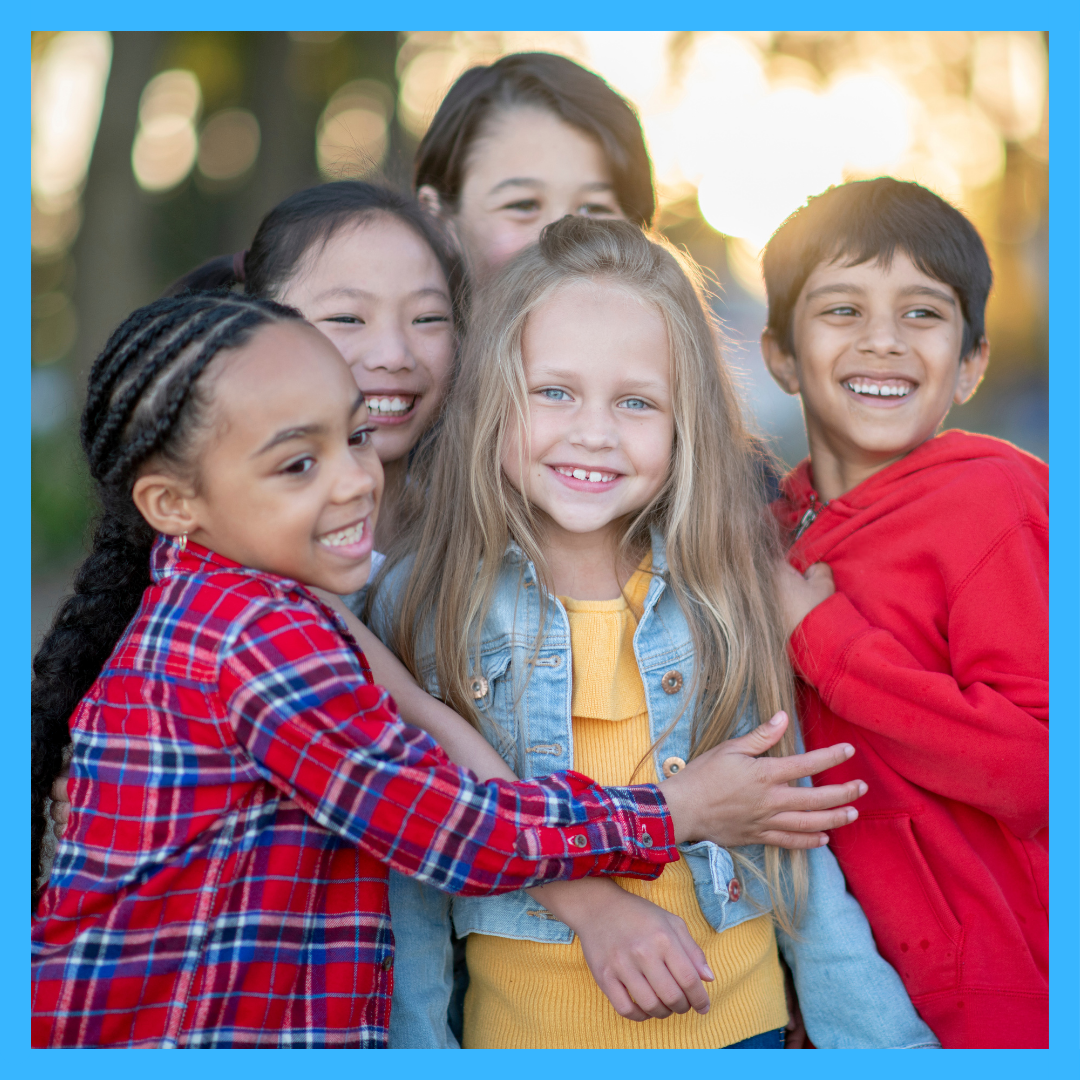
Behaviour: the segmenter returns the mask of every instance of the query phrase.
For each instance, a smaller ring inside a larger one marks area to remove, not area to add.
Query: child
[[[988,361],[983,315],[992,272],[976,229],[958,211],[919,185],[883,178],[830,189],[788,219],[771,240],[763,258],[770,310],[761,348],[780,387],[802,399],[811,456],[786,479],[778,513],[794,539],[784,580],[790,653],[801,681],[801,714],[809,746],[846,739],[860,748],[860,771],[869,770],[870,793],[856,825],[836,836],[833,849],[854,894],[864,907],[882,953],[897,968],[918,1009],[946,1047],[1045,1047],[1047,1043],[1048,898],[1047,465],[1005,442],[956,430],[936,435],[953,402],[962,403],[974,392]]]
[[[35,661],[33,724],[35,856],[44,794],[70,736],[72,815],[31,933],[34,1046],[385,1046],[394,949],[386,902],[386,864],[446,889],[484,894],[588,872],[653,876],[673,857],[675,842],[725,832],[723,794],[736,756],[718,753],[660,798],[655,787],[605,790],[574,773],[526,783],[480,782],[453,764],[426,734],[403,724],[344,625],[310,590],[351,593],[367,579],[382,479],[364,403],[339,352],[290,308],[234,295],[194,295],[158,301],[136,312],[114,333],[91,372],[81,435],[104,507],[92,552]]]
[[[486,67],[474,67],[463,74],[448,91],[418,147],[413,180],[420,200],[451,227],[460,242],[473,280],[483,282],[519,250],[535,241],[543,227],[567,214],[628,220],[648,229],[655,211],[652,169],[639,122],[631,106],[596,75],[564,57],[540,52],[511,54]]]
[[[518,255],[478,304],[439,437],[420,463],[406,530],[392,547],[370,603],[373,622],[420,680],[475,723],[521,776],[587,763],[607,778],[678,779],[697,757],[789,702],[790,680],[771,582],[777,545],[731,382],[721,366],[701,293],[676,255],[630,224],[567,217],[543,230],[539,245]],[[791,966],[809,1033],[818,1046],[935,1046],[890,967],[876,954],[868,927],[825,848],[789,856],[759,846],[729,853],[712,844],[696,844],[652,889],[619,883],[682,917],[714,971],[709,1010],[669,1017],[654,1006],[674,989],[662,970],[607,991],[615,1011],[592,981],[586,944],[542,905],[520,893],[485,902],[453,901],[453,926],[467,941],[470,986],[465,1004],[465,1047],[780,1047],[787,1016],[777,937]],[[432,896],[399,931],[437,955],[451,913]],[[449,995],[442,971],[416,968],[398,974],[397,997]],[[796,737],[789,730],[778,750],[792,751]]]
[[[173,284],[168,294],[243,284],[245,293],[291,305],[331,340],[346,359],[368,401],[372,440],[384,469],[386,487],[376,540],[377,550],[392,535],[396,502],[404,486],[410,452],[438,417],[453,370],[457,328],[464,322],[467,294],[463,265],[441,226],[412,199],[380,186],[358,181],[340,181],[311,187],[288,197],[263,218],[248,251],[212,259]]]

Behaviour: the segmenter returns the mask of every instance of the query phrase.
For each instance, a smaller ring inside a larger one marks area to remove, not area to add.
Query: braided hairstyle
[[[300,319],[298,311],[273,302],[220,291],[160,299],[132,313],[112,335],[91,369],[80,437],[102,503],[91,552],[75,574],[74,594],[63,602],[32,664],[32,907],[36,907],[46,823],[45,808],[51,785],[62,770],[64,751],[70,742],[69,717],[92,685],[138,609],[144,590],[150,585],[149,556],[156,533],[142,517],[131,498],[134,481],[147,461],[161,462],[183,474],[191,468],[194,437],[206,423],[209,394],[199,379],[218,352],[244,344],[258,327],[285,319]]]

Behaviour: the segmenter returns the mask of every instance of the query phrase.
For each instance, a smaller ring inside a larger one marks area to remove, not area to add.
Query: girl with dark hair
[[[246,293],[290,304],[328,337],[344,356],[369,404],[374,445],[386,473],[386,498],[376,543],[381,548],[393,533],[393,511],[404,484],[409,454],[438,415],[452,372],[457,329],[463,322],[468,299],[463,265],[444,229],[411,198],[380,186],[358,181],[341,181],[315,186],[290,196],[268,213],[259,226],[249,251],[210,260],[175,283],[167,294],[242,284]]]
[[[468,69],[448,91],[417,150],[413,185],[424,205],[454,229],[474,279],[480,282],[522,248],[535,241],[544,226],[568,214],[627,220],[648,229],[656,211],[652,169],[638,118],[631,106],[598,76],[563,56],[545,53],[518,53],[503,57],[493,65]]]
[[[35,661],[32,712],[35,918],[32,933],[32,1042],[34,1046],[385,1046],[394,950],[387,908],[387,866],[455,893],[491,894],[586,873],[655,877],[680,842],[728,834],[733,771],[751,769],[768,736],[761,732],[664,785],[602,789],[575,772],[522,783],[487,781],[456,766],[426,733],[404,724],[342,620],[313,590],[350,593],[367,581],[382,485],[366,405],[339,353],[291,309],[269,301],[220,292],[162,299],[132,314],[113,335],[91,371],[81,437],[104,507],[92,550]],[[72,814],[45,892],[36,899],[43,800],[70,738]],[[461,720],[459,746],[485,741]],[[819,767],[837,764],[840,754],[823,750]]]

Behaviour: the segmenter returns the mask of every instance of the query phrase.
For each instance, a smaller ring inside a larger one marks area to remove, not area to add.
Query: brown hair
[[[627,218],[645,229],[651,225],[655,209],[652,169],[638,118],[631,106],[600,77],[568,59],[557,55],[538,52],[511,54],[486,67],[475,67],[462,74],[445,96],[419,146],[414,169],[414,188],[431,185],[451,212],[456,211],[471,147],[497,111],[524,106],[541,107],[598,141],[611,167],[615,197]]]
[[[397,597],[391,645],[418,678],[421,632],[430,629],[434,643],[436,676],[442,696],[456,710],[478,725],[468,674],[478,668],[481,626],[494,594],[508,542],[516,541],[551,592],[539,527],[531,507],[502,471],[503,449],[529,414],[521,342],[527,317],[569,281],[609,281],[654,306],[665,321],[671,354],[674,431],[670,475],[658,495],[631,520],[621,541],[623,554],[633,558],[645,553],[653,528],[665,538],[668,583],[689,624],[696,656],[691,757],[731,737],[745,705],[752,701],[763,719],[784,708],[792,715],[793,690],[773,578],[774,562],[782,556],[779,535],[765,507],[760,459],[743,423],[737,392],[718,354],[716,330],[705,301],[700,269],[665,241],[648,237],[632,224],[567,217],[543,229],[538,243],[519,254],[484,294],[465,341],[459,375],[449,397],[442,429],[419,455],[401,529],[372,591],[376,593],[389,568],[412,556],[409,578]],[[790,929],[792,917],[780,885],[781,867],[795,868],[796,902],[805,882],[804,861],[769,847],[766,853],[767,875],[780,925]],[[793,725],[774,753],[794,752]]]

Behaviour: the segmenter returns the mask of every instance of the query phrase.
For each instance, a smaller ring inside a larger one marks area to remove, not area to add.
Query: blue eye
[[[650,408],[649,403],[640,398],[630,398],[625,400],[621,403],[622,407],[635,411],[640,411]]]
[[[553,401],[571,400],[570,396],[566,391],[559,388],[544,388],[538,392],[547,399]]]

